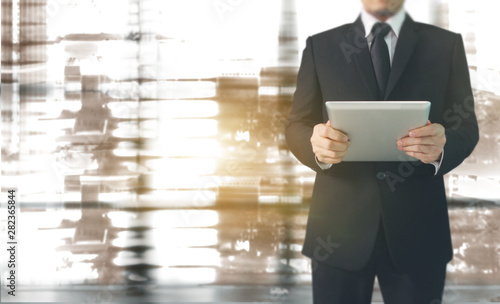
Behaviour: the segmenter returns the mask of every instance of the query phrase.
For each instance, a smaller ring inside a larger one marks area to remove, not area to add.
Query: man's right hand
[[[330,120],[325,124],[317,124],[313,130],[313,134],[310,139],[313,151],[320,162],[328,164],[337,164],[341,162],[345,156],[350,145],[347,135],[331,127]]]

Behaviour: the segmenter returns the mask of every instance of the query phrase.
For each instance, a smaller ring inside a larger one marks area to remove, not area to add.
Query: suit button
[[[376,176],[377,178],[377,179],[381,180],[385,180],[386,176],[386,173],[382,172],[378,172]]]

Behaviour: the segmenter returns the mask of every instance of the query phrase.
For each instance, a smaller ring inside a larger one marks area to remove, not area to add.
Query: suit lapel
[[[346,39],[352,51],[350,54],[362,78],[365,85],[368,89],[374,100],[379,99],[379,93],[375,74],[371,60],[371,56],[369,51],[367,42],[365,36],[364,26],[361,20],[361,15],[356,20],[350,27],[347,32]]]
[[[417,43],[419,36],[417,32],[418,28],[417,24],[413,21],[409,15],[407,14],[399,35],[392,63],[391,71],[388,82],[384,98],[384,100],[388,100],[387,99],[397,83],[401,76],[410,58]]]

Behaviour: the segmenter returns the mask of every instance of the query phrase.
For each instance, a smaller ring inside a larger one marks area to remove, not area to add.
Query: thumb
[[[331,127],[331,124],[329,119],[326,124],[326,126]]]
[[[427,125],[431,125],[432,124],[430,120],[428,120]]]

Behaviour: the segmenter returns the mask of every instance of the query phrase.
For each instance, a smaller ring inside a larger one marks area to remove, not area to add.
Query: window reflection
[[[302,38],[294,1],[282,0],[280,5],[261,2],[239,7],[222,21],[213,13],[213,19],[200,16],[214,32],[198,37],[189,29],[165,27],[164,15],[172,14],[172,5],[187,6],[183,1],[52,1],[2,0],[2,176],[2,190],[17,188],[23,208],[18,222],[22,240],[20,285],[114,285],[140,295],[153,285],[204,284],[234,285],[258,282],[274,288],[309,284],[311,265],[300,253],[315,173],[298,163],[288,150],[283,136],[295,86]],[[442,1],[429,7],[436,14],[431,22],[464,34],[481,132],[480,143],[470,158],[446,177],[455,250],[455,258],[448,269],[453,281],[465,285],[499,282],[499,233],[495,226],[500,200],[499,135],[500,92],[497,86],[499,67],[489,31],[480,31],[482,16],[490,16],[489,1],[478,3],[467,1]],[[249,17],[256,9],[262,13],[262,24],[244,27],[248,34],[242,42],[229,40],[234,20]],[[473,22],[463,23],[464,14]]]

